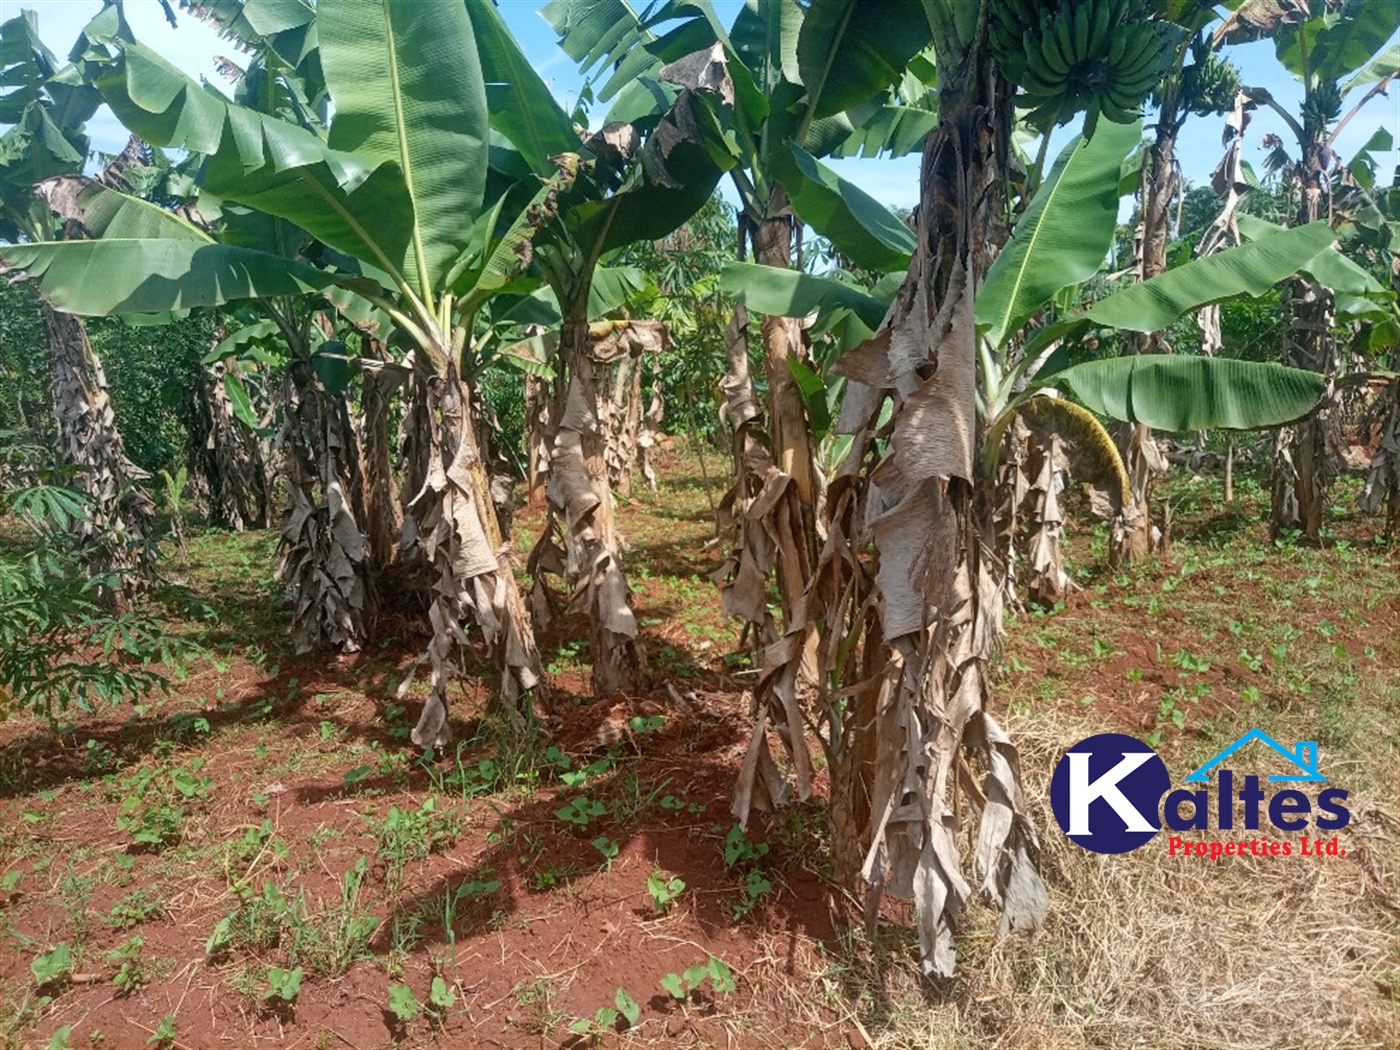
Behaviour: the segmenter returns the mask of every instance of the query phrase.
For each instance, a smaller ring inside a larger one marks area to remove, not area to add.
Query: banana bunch
[[[1211,50],[1209,34],[1203,33],[1192,42],[1190,52],[1192,63],[1181,70],[1179,99],[1182,109],[1202,117],[1231,111],[1240,86],[1239,71],[1229,62]],[[1161,95],[1159,87],[1151,96],[1154,105],[1160,105]]]
[[[1182,32],[1177,27],[1150,19],[1144,0],[1059,0],[1054,4],[1025,0],[995,0],[989,21],[989,43],[1006,79],[1024,89],[1017,102],[1030,109],[1028,122],[1041,128],[1068,122],[1077,112],[1086,112],[1085,134],[1091,135],[1101,114],[1116,123],[1130,123],[1140,116],[1140,107],[1165,72],[1166,61],[1176,44],[1171,35]]]
[[[1303,123],[1306,131],[1321,133],[1337,120],[1341,112],[1342,98],[1337,83],[1323,80],[1307,93],[1302,108]]]

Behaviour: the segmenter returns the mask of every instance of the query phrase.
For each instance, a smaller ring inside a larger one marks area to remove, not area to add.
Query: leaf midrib
[[[1021,260],[1015,271],[1016,277],[1001,320],[1002,331],[994,342],[999,347],[1005,342],[1016,304],[1038,242],[1045,225],[1045,217],[1049,212],[1076,161],[1080,158],[1087,140],[1081,139],[1065,165],[1060,171],[1040,212]]]
[[[517,83],[521,82],[521,74],[517,59],[525,57],[514,44],[514,39],[503,40],[500,25],[493,21],[490,27],[498,49],[502,54],[505,63]],[[546,159],[546,151],[543,146],[533,106],[524,103],[518,107],[527,126],[528,135],[533,149],[539,159]],[[489,18],[496,13],[492,11],[488,14]]]
[[[832,45],[828,50],[825,63],[822,68],[819,86],[814,95],[809,87],[809,106],[799,133],[795,138],[800,142],[805,137],[805,133],[815,117],[822,95],[828,83],[838,48],[837,44],[847,32],[855,5],[850,3],[845,9],[837,32],[832,39]]]
[[[414,212],[411,234],[420,295],[430,312],[433,308],[432,291],[428,286],[428,272],[418,211],[412,165],[407,139],[400,77],[391,9],[394,0],[381,0],[384,14],[391,94],[395,116],[395,132],[399,147],[400,161],[406,187]],[[364,237],[378,256],[382,256],[368,236]],[[353,225],[359,233],[358,222]]]

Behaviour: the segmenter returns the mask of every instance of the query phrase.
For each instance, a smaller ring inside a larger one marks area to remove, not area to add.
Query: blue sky
[[[227,90],[227,85],[214,70],[213,56],[224,55],[243,66],[247,60],[207,26],[183,11],[177,31],[167,25],[156,0],[127,0],[127,15],[137,36],[192,75],[208,79]],[[501,12],[528,57],[566,108],[574,104],[583,81],[571,59],[556,46],[553,32],[539,15],[539,0],[502,0]],[[877,199],[891,206],[911,207],[918,198],[918,156],[894,159],[833,161],[834,167]],[[101,8],[100,0],[0,0],[0,19],[10,18],[22,8],[36,11],[42,39],[61,56],[65,55],[84,23]],[[1246,84],[1267,88],[1282,105],[1296,114],[1301,104],[1302,88],[1274,60],[1272,43],[1263,41],[1229,50]],[[1189,121],[1179,141],[1178,156],[1188,180],[1198,184],[1206,181],[1221,155],[1222,118],[1206,118]],[[1337,150],[1346,161],[1382,126],[1389,128],[1400,142],[1400,87],[1386,97],[1375,98],[1343,132]],[[1247,131],[1245,158],[1261,168],[1261,138],[1271,132],[1289,137],[1278,115],[1261,109]],[[95,148],[114,153],[124,145],[126,136],[116,120],[104,110],[89,126]],[[725,24],[731,24],[741,0],[716,0],[715,6]],[[1383,173],[1400,163],[1400,150],[1382,161]],[[1073,132],[1062,127],[1052,139],[1052,151]],[[596,105],[593,114],[599,120],[607,107]],[[1368,0],[1374,3],[1400,3],[1396,0]]]

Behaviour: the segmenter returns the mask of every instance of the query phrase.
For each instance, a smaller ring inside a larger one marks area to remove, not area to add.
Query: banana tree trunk
[[[294,356],[284,375],[285,418],[279,440],[289,492],[281,529],[283,552],[277,575],[293,602],[293,639],[298,653],[327,648],[357,652],[366,639],[369,602],[367,548],[355,511],[354,494],[362,488],[357,444],[343,400],[327,393],[305,357]]]
[[[758,431],[764,415],[751,379],[747,333],[748,315],[744,306],[738,303],[726,328],[727,366],[721,385],[724,401],[720,411],[722,421],[730,432],[735,483],[717,505],[717,532],[728,553],[725,562],[711,577],[719,587],[724,613],[744,619],[747,631],[756,632],[759,643],[766,646],[778,636],[767,602],[768,581],[779,555],[779,543],[794,548],[783,557],[793,559],[799,558],[790,529],[770,531],[767,516],[749,513],[766,487],[783,487],[781,493],[771,493],[765,504],[797,499],[789,477],[778,470]],[[788,518],[793,508],[785,506],[781,516]]]
[[[1326,401],[1323,408],[1305,421],[1280,429],[1275,439],[1272,487],[1272,530],[1299,529],[1307,539],[1318,540],[1324,520],[1327,489],[1334,474],[1335,442],[1330,440],[1331,413]],[[1334,333],[1335,303],[1331,290],[1301,273],[1287,283],[1283,294],[1284,364],[1334,376],[1338,366],[1338,349]],[[1322,142],[1316,136],[1306,144],[1299,167],[1300,203],[1297,225],[1302,225],[1319,219],[1326,169]]]
[[[623,320],[603,322],[590,327],[589,355],[593,363],[593,377],[597,399],[597,413],[609,483],[623,497],[630,497],[634,472],[645,468],[643,419],[651,420],[651,410],[644,411],[642,385],[644,355],[659,353],[672,345],[666,325],[654,320]]]
[[[194,410],[205,432],[197,448],[192,449],[192,458],[207,484],[210,514],[212,521],[237,531],[247,528],[267,528],[269,523],[269,494],[267,490],[267,474],[257,437],[236,419],[223,382],[227,367],[226,362],[215,362],[203,371],[197,396],[199,403]]]
[[[1077,586],[1065,570],[1062,542],[1064,514],[1060,502],[1060,494],[1065,464],[1057,436],[1051,435],[1046,442],[1032,435],[1026,442],[1025,480],[1028,484],[1024,498],[1029,537],[1027,598],[1030,603],[1048,609],[1068,597]],[[1018,473],[1023,469],[1019,463],[1012,468]]]
[[[741,617],[761,659],[760,727],[770,726],[799,758],[795,768],[799,795],[806,799],[812,787],[796,693],[799,682],[815,683],[819,676],[817,617],[807,599],[818,552],[816,472],[812,444],[801,396],[788,362],[804,356],[800,319],[764,315],[760,323],[768,392],[766,441],[761,433],[765,412],[753,392],[748,355],[748,313],[740,306],[726,328],[728,363],[722,386],[725,398],[722,417],[732,437],[734,483],[717,508],[717,533],[728,550],[725,562],[713,575],[727,614]],[[744,259],[750,242],[756,263],[786,269],[792,266],[794,226],[785,190],[779,184],[770,192],[764,220],[756,223],[740,212],[739,256]],[[764,786],[778,783],[765,728],[754,731],[736,788],[733,809],[743,822],[751,806],[767,809],[781,800]],[[776,573],[782,622],[776,624],[768,608],[768,580]],[[789,653],[796,653],[797,664],[790,666]]]
[[[1165,470],[1165,461],[1157,449],[1149,427],[1139,423],[1123,427],[1122,450],[1131,485],[1131,500],[1124,504],[1110,526],[1109,558],[1111,566],[1125,565],[1165,551],[1166,533],[1153,519],[1150,496],[1156,478]],[[1140,280],[1146,280],[1165,272],[1171,201],[1175,193],[1175,147],[1177,123],[1173,112],[1162,114],[1157,124],[1156,138],[1145,159],[1140,272]],[[1158,353],[1164,349],[1157,333],[1128,333],[1128,351],[1135,354]]]
[[[1362,509],[1368,513],[1376,513],[1383,505],[1386,509],[1386,531],[1392,533],[1400,519],[1400,395],[1400,385],[1393,381],[1386,385],[1382,403],[1385,412],[1378,443],[1372,459],[1361,499]]]
[[[407,377],[406,371],[394,363],[388,350],[378,338],[365,334],[361,356],[364,361],[360,415],[357,428],[359,443],[361,483],[357,503],[362,509],[359,519],[365,523],[370,565],[377,576],[396,561],[402,523],[399,492],[394,473],[390,429],[395,397]]]
[[[720,417],[731,433],[735,481],[716,509],[718,536],[728,553],[725,562],[711,577],[719,586],[724,613],[742,618],[760,656],[759,678],[754,691],[754,724],[734,789],[732,812],[745,826],[751,809],[770,812],[785,802],[786,788],[772,754],[769,733],[775,734],[791,758],[799,798],[806,800],[813,791],[814,768],[806,741],[808,729],[797,690],[801,679],[814,680],[821,669],[814,625],[821,617],[820,607],[831,595],[818,593],[803,533],[803,505],[796,481],[776,464],[775,455],[760,433],[764,415],[750,377],[746,310],[739,304],[726,329],[728,364],[721,385],[725,398]],[[775,567],[781,580],[809,579],[803,590],[785,609],[781,634],[769,609],[768,590]],[[824,566],[831,560],[829,550],[821,555]]]
[[[795,498],[787,525],[795,542],[785,545],[777,562],[777,578],[785,627],[797,615],[817,557],[815,458],[802,399],[788,361],[804,357],[800,319],[765,315],[760,322],[768,386],[767,414],[772,465],[791,479]],[[792,264],[793,218],[786,216],[767,219],[753,227],[753,256],[758,264],[788,269]],[[810,627],[804,642],[803,676],[811,681],[815,676],[815,626]],[[778,185],[769,199],[769,216],[786,209],[786,192]]]
[[[1048,900],[1038,872],[1039,841],[1026,813],[1015,747],[990,713],[990,666],[1001,629],[1011,553],[1006,484],[979,474],[986,424],[976,416],[977,354],[973,302],[999,234],[1005,143],[1009,141],[1009,100],[976,52],[958,63],[940,61],[941,113],[924,149],[918,248],[889,326],[857,353],[845,373],[856,381],[852,395],[869,409],[858,430],[855,451],[865,489],[863,515],[850,517],[857,550],[870,540],[878,556],[874,577],[879,626],[848,618],[847,623],[866,632],[865,668],[875,670],[874,681],[843,679],[862,698],[870,722],[851,725],[833,769],[833,824],[842,837],[834,846],[843,870],[856,869],[870,910],[883,892],[914,900],[924,971],[947,976],[954,970],[953,934],[968,896],[978,891],[1001,906],[1001,932],[1039,925]],[[883,393],[894,396],[893,432],[882,455],[873,440]],[[972,883],[964,877],[959,828],[975,818]],[[974,787],[974,768],[985,769],[981,784]]]
[[[152,577],[155,569],[152,530],[153,503],[138,483],[148,476],[126,458],[122,438],[117,427],[102,364],[92,349],[81,319],[41,302],[40,307],[48,333],[53,374],[53,403],[63,461],[76,469],[75,484],[92,501],[92,515],[79,526],[84,558],[94,573],[114,573],[119,584],[114,599],[123,604]]]
[[[530,695],[541,685],[541,667],[532,627],[514,577],[508,542],[503,538],[492,503],[489,481],[477,439],[471,391],[452,363],[440,370],[420,351],[413,356],[413,409],[405,418],[412,431],[406,444],[417,460],[406,474],[420,483],[407,504],[406,540],[420,550],[430,566],[432,580],[429,613],[432,637],[424,657],[431,665],[431,690],[411,737],[418,746],[443,748],[453,739],[448,720],[448,686],[454,670],[459,672],[467,640],[461,622],[470,615],[481,629],[492,662],[500,677],[496,706],[517,725],[523,724],[530,711]],[[414,677],[412,673],[399,685],[398,696],[405,697]]]
[[[551,605],[544,580],[546,571],[562,575],[573,592],[570,606],[588,611],[590,626],[592,691],[599,696],[635,693],[644,685],[644,671],[632,596],[620,560],[621,538],[617,530],[607,460],[606,436],[600,414],[598,363],[594,359],[589,326],[583,309],[586,293],[567,306],[561,329],[558,356],[561,369],[553,407],[547,488],[549,511],[546,526],[530,556],[528,569],[534,578],[532,604],[538,621],[548,622]],[[555,538],[562,524],[563,548]]]
[[[553,429],[554,384],[544,377],[528,374],[525,378],[526,398],[525,409],[526,421],[528,506],[538,509],[547,506],[547,481],[549,470],[549,436]]]

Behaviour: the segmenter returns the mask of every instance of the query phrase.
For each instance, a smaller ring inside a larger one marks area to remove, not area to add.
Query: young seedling
[[[648,881],[648,890],[654,905],[655,910],[659,915],[667,912],[672,904],[686,888],[685,882],[678,877],[673,877],[668,880],[662,872],[657,870],[650,875]]]
[[[629,727],[634,734],[645,734],[659,729],[666,724],[666,717],[662,715],[641,716],[632,716],[629,722]]]
[[[761,860],[770,851],[767,843],[754,843],[749,840],[743,828],[736,824],[731,829],[725,838],[725,863],[728,868]]]
[[[213,786],[214,781],[212,776],[200,774],[207,760],[196,756],[191,761],[188,768],[176,770],[171,776],[172,785],[185,799],[198,799],[206,795]]]
[[[429,1006],[429,1011],[440,1021],[451,1007],[455,1004],[456,998],[455,994],[442,976],[435,974],[430,985]]]
[[[591,778],[606,774],[611,768],[611,760],[605,757],[596,760],[590,764],[579,769],[566,771],[561,774],[560,779],[566,786],[573,787],[581,786]]]
[[[601,802],[590,799],[586,796],[579,796],[566,805],[556,810],[555,814],[557,818],[581,828],[586,828],[592,818],[603,815],[606,811],[606,807]]]
[[[104,921],[116,929],[124,930],[166,914],[166,904],[158,892],[142,889],[138,889],[124,895],[114,903],[110,912]]]
[[[667,794],[658,801],[662,809],[679,812],[683,811],[692,814],[704,813],[706,805],[692,802],[689,803],[673,795]]]
[[[268,987],[263,997],[266,1001],[281,1000],[279,1005],[288,1006],[294,1003],[299,993],[303,975],[303,968],[299,966],[289,970],[278,967],[269,967],[267,974]]]
[[[420,1012],[421,1006],[411,989],[405,985],[390,985],[388,999],[389,1010],[402,1022],[407,1023],[413,1020]]]
[[[147,1045],[154,1045],[160,1050],[167,1050],[174,1045],[176,1036],[176,1028],[174,1014],[164,1016],[147,1041]]]
[[[715,993],[728,994],[735,990],[736,984],[731,968],[718,957],[710,956],[706,964],[690,966],[681,974],[669,973],[660,979],[661,987],[677,1000],[687,1000],[704,982],[708,978]]]
[[[747,869],[744,876],[745,896],[729,904],[733,917],[737,920],[747,915],[772,888],[773,883],[756,863],[769,853],[769,844],[750,842],[741,826],[735,825],[725,838],[725,859],[727,867]]]
[[[105,955],[108,963],[119,965],[119,969],[113,977],[113,983],[118,997],[128,996],[138,990],[145,982],[146,977],[142,964],[144,939],[136,934]]]
[[[577,1035],[600,1037],[609,1030],[614,1028],[620,1016],[624,1019],[628,1028],[634,1026],[640,1018],[640,1004],[623,988],[619,987],[615,995],[616,1008],[605,1006],[598,1008],[592,1018],[581,1018],[574,1021],[569,1025],[569,1030]]]
[[[735,921],[741,919],[754,909],[765,895],[773,889],[773,883],[760,868],[753,868],[746,874],[744,886],[744,896],[730,903],[730,910]]]
[[[600,835],[592,840],[592,844],[603,856],[606,868],[610,870],[613,861],[619,853],[620,847],[616,841],[605,835]]]
[[[62,942],[49,952],[42,954],[32,961],[30,967],[37,985],[41,986],[64,978],[70,973],[72,966],[72,953],[68,944]]]

